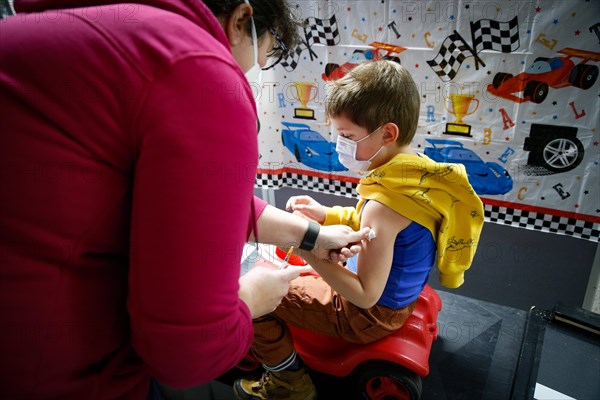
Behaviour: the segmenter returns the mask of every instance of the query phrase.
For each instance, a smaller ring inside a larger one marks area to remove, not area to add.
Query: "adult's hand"
[[[302,267],[290,266],[284,269],[279,270],[274,266],[262,266],[258,264],[239,279],[240,288],[239,291],[239,296],[246,304],[249,308],[253,319],[262,316],[271,312],[279,305],[282,299],[288,292],[290,285],[290,281],[298,277],[300,273],[310,271],[312,267]]]
[[[317,238],[315,249],[313,251],[319,259],[335,262],[343,262],[360,252],[362,248],[361,242],[367,238],[371,228],[363,228],[358,231],[353,231],[350,227],[343,225],[330,225],[328,226],[321,226],[319,234]]]

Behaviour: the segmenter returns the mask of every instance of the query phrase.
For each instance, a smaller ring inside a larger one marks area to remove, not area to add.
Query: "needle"
[[[288,262],[291,255],[294,249],[294,246],[291,246],[288,251],[283,261],[283,263],[280,268],[281,269],[285,268],[288,266]]]

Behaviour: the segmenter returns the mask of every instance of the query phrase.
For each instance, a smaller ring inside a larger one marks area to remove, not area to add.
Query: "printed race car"
[[[282,142],[285,147],[293,153],[297,161],[317,170],[328,171],[345,171],[348,169],[339,162],[337,153],[335,149],[335,143],[329,142],[318,133],[312,130],[308,125],[299,123],[287,122],[281,122],[287,128],[282,130]]]
[[[492,84],[488,85],[487,90],[494,95],[519,103],[527,101],[531,101],[538,104],[543,102],[547,95],[550,87],[555,88],[574,86],[586,90],[592,87],[598,78],[599,70],[597,66],[587,64],[588,61],[600,62],[600,53],[569,48],[565,48],[557,52],[567,56],[550,58],[538,57],[524,72],[514,76],[509,73],[498,72],[494,77]],[[572,58],[579,58],[583,60],[576,65]],[[521,98],[516,94],[522,92]]]
[[[340,66],[340,65],[333,63],[327,63],[325,67],[325,73],[321,74],[324,81],[331,81],[336,80],[342,77],[362,62],[369,60],[375,61],[381,59],[388,59],[400,63],[400,58],[392,54],[399,53],[407,49],[405,47],[392,45],[379,42],[374,42],[368,45],[376,49],[373,50],[355,50],[349,60]]]
[[[492,162],[484,162],[477,154],[470,150],[463,147],[462,143],[457,141],[441,139],[424,139],[434,147],[426,147],[423,152],[433,160],[439,162],[459,163],[464,165],[468,175],[469,181],[476,193],[480,195],[487,194],[494,195],[508,193],[513,187],[513,181],[511,176],[503,167],[496,163]]]

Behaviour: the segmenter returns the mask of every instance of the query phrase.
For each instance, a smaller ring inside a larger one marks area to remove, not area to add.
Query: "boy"
[[[362,253],[348,261],[347,268],[338,264],[320,262],[307,253],[302,253],[321,277],[302,277],[292,281],[289,293],[274,312],[253,321],[255,334],[252,350],[257,359],[262,362],[266,372],[259,381],[242,379],[235,382],[234,391],[239,399],[315,399],[316,391],[301,360],[296,354],[287,323],[357,343],[368,343],[388,335],[401,327],[413,310],[417,299],[428,279],[431,268],[437,263],[441,284],[454,289],[462,284],[464,272],[471,264],[483,222],[483,206],[468,181],[464,166],[455,164],[441,164],[411,150],[410,145],[418,125],[420,98],[416,84],[406,69],[395,62],[385,60],[361,64],[342,78],[332,83],[326,104],[326,112],[338,133],[337,148],[341,163],[351,170],[359,172],[371,171],[361,180],[357,189],[360,199],[356,208],[324,207],[308,196],[291,197],[286,207],[318,224],[345,224],[355,229],[367,226],[376,232],[376,238],[364,242]]]

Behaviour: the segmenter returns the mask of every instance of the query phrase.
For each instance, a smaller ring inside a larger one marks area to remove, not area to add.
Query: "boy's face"
[[[361,127],[353,123],[348,119],[343,116],[331,117],[331,122],[333,127],[338,134],[357,143],[355,158],[358,160],[368,160],[382,147],[383,143],[382,135],[380,133],[385,130],[378,128],[375,132],[370,132],[365,128]],[[372,160],[372,166],[379,164],[378,162],[379,154]]]

